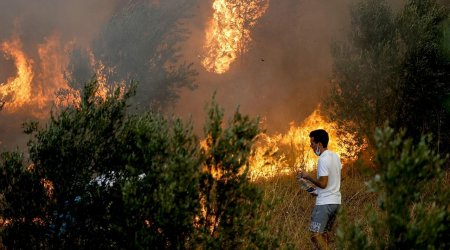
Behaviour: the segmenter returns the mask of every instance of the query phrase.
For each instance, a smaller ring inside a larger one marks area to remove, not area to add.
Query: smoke
[[[8,148],[23,147],[28,137],[22,133],[22,123],[28,120],[39,120],[47,117],[50,110],[49,104],[45,103],[45,99],[52,99],[54,95],[54,90],[62,85],[64,69],[68,61],[67,49],[75,43],[81,46],[87,46],[97,34],[100,28],[120,6],[119,1],[113,0],[74,0],[70,1],[48,0],[35,1],[17,0],[15,1],[0,1],[0,43],[15,41],[19,41],[21,50],[26,57],[33,70],[32,89],[31,96],[27,99],[33,99],[33,103],[14,112],[8,112],[5,107],[0,113],[0,148]],[[14,79],[18,74],[13,57],[0,51],[0,87],[6,85],[8,79]]]
[[[145,109],[153,102],[166,106],[178,98],[176,89],[182,87],[195,88],[194,79],[196,74],[188,63],[178,62],[180,49],[178,44],[187,37],[187,32],[179,22],[188,16],[187,12],[196,0],[133,0],[127,1],[113,0],[95,0],[69,1],[47,0],[36,2],[20,0],[13,3],[1,2],[0,28],[0,42],[9,42],[14,41],[15,47],[26,60],[27,65],[31,65],[32,73],[28,74],[26,79],[31,79],[31,83],[21,84],[32,90],[22,94],[21,103],[27,103],[18,109],[8,109],[8,105],[15,102],[15,95],[22,86],[12,88],[9,79],[14,79],[19,73],[15,64],[17,60],[3,52],[5,57],[0,60],[1,71],[0,78],[5,85],[2,98],[8,97],[5,108],[0,114],[0,141],[2,146],[25,146],[26,136],[21,134],[21,123],[28,119],[46,121],[59,89],[72,88],[77,89],[95,73],[100,74],[106,85],[133,80],[139,81],[138,94],[134,101]]]
[[[333,41],[345,39],[349,30],[349,1],[302,0],[278,1],[272,0],[266,13],[258,22],[251,35],[253,39],[250,45],[250,51],[240,57],[232,64],[229,72],[221,75],[206,72],[200,65],[203,51],[201,45],[205,38],[205,26],[212,13],[211,6],[202,6],[198,8],[202,14],[197,16],[192,25],[193,34],[186,48],[185,55],[189,55],[189,60],[194,61],[200,74],[198,78],[199,89],[194,92],[184,92],[179,104],[175,109],[175,113],[192,115],[196,127],[200,127],[203,120],[205,103],[210,102],[212,95],[216,90],[218,102],[231,114],[239,104],[241,112],[261,116],[268,130],[273,132],[286,130],[292,121],[299,123],[317,107],[327,90],[331,73],[332,61],[330,50]]]
[[[272,0],[266,13],[261,17],[251,33],[252,39],[248,52],[238,58],[227,73],[219,75],[205,71],[200,62],[204,55],[205,30],[212,15],[212,1],[194,0],[43,0],[39,1],[18,0],[0,2],[0,42],[8,41],[15,37],[20,39],[23,51],[30,60],[34,71],[33,86],[33,98],[54,96],[54,91],[66,84],[65,73],[71,74],[79,83],[90,75],[90,55],[85,51],[91,51],[96,60],[103,62],[106,68],[117,69],[110,77],[116,81],[134,79],[140,80],[141,90],[137,103],[147,103],[162,96],[165,110],[187,118],[192,116],[196,130],[200,131],[205,117],[205,104],[211,101],[212,94],[217,91],[217,99],[229,116],[238,105],[244,113],[262,116],[269,131],[285,131],[291,121],[300,122],[314,110],[326,93],[331,73],[332,61],[329,48],[333,41],[345,39],[349,30],[349,0],[341,1],[315,0]],[[47,104],[9,113],[0,110],[0,147],[25,145],[26,137],[21,134],[21,122],[30,119],[44,119],[50,108]],[[0,54],[0,83],[18,74],[13,59]],[[183,74],[194,76],[188,64],[192,62],[199,75],[195,77],[196,88],[190,79],[181,79]],[[157,8],[143,9],[129,8],[138,4],[149,4]],[[166,53],[161,53],[167,46],[171,49]],[[172,28],[179,33],[171,33]],[[176,103],[178,93],[181,97]]]
[[[93,41],[91,49],[92,59],[104,68],[103,74],[107,85],[134,80],[139,82],[136,98],[134,98],[135,104],[144,109],[153,104],[157,104],[163,108],[176,100],[178,96],[175,90],[183,87],[194,88],[196,72],[192,70],[189,63],[179,62],[180,52],[179,43],[187,38],[187,30],[179,23],[188,17],[188,11],[196,0],[166,0],[157,4],[150,4],[146,2],[140,2],[132,4],[121,10],[109,20],[107,24],[102,28],[98,37]],[[75,82],[86,81],[85,73],[80,79],[75,69]],[[79,60],[75,60],[73,68],[79,68]],[[90,62],[86,62],[83,68]]]
[[[47,0],[36,1],[20,0],[14,1],[0,1],[0,37],[2,40],[7,39],[13,34],[17,34],[21,37],[28,54],[32,55],[36,53],[35,48],[36,44],[41,43],[47,37],[56,32],[60,34],[62,41],[70,41],[75,40],[82,44],[88,44],[96,34],[101,26],[105,23],[115,10],[120,6],[119,1],[111,0],[81,0],[77,1],[73,0],[69,1]]]

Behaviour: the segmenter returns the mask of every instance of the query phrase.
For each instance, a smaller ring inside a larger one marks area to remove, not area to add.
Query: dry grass
[[[308,229],[312,210],[315,203],[315,197],[300,189],[294,175],[285,175],[283,176],[276,176],[271,179],[261,180],[255,183],[264,191],[264,199],[267,205],[261,207],[260,212],[264,216],[268,216],[267,224],[271,235],[278,236],[281,249],[311,249],[310,237]],[[374,193],[369,193],[365,183],[365,179],[360,175],[343,173],[343,177],[341,189],[342,197],[342,207],[347,213],[349,220],[358,220],[364,225],[367,221],[365,217],[365,207],[369,205],[375,205],[376,201],[376,197]],[[335,248],[334,242],[330,247]],[[335,225],[333,233],[337,230]]]

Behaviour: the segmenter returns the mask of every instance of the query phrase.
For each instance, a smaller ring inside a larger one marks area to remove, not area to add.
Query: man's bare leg
[[[327,250],[329,249],[328,242],[328,235],[326,235],[326,233],[321,234],[319,233],[313,233],[311,237],[311,240],[315,248],[316,249],[323,250]]]

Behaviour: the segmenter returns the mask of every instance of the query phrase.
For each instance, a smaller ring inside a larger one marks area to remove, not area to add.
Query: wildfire
[[[317,158],[310,146],[309,132],[318,129],[324,129],[329,133],[330,140],[327,148],[332,151],[338,154],[341,160],[344,165],[352,162],[356,160],[360,152],[367,148],[367,142],[359,144],[355,134],[345,130],[345,128],[338,127],[336,123],[329,121],[320,113],[320,109],[318,108],[298,126],[293,123],[290,124],[289,131],[285,134],[276,134],[272,136],[264,133],[259,134],[253,147],[252,154],[249,160],[249,176],[252,181],[262,178],[271,178],[280,175],[289,175],[301,169],[309,171],[314,170],[317,162]],[[208,170],[205,166],[204,171],[211,171],[213,178],[218,179],[221,177],[222,173],[214,167]],[[200,141],[200,147],[207,152],[209,148],[207,141],[208,137]]]
[[[109,88],[107,81],[106,66],[100,61],[102,60],[97,60],[94,54],[91,50],[87,50],[87,54],[89,55],[89,62],[90,66],[94,69],[95,73],[98,83],[98,87],[95,96],[100,98],[102,100],[106,100],[107,96],[111,93],[117,88],[121,88],[123,94],[124,87],[125,83],[117,83],[113,86]],[[61,88],[59,93],[63,94],[58,96],[57,102],[57,106],[61,107],[70,106],[79,107],[80,102],[81,98],[80,91],[69,87],[65,88]],[[112,73],[114,69],[109,69],[108,73]]]
[[[251,41],[250,30],[256,24],[258,19],[265,13],[269,5],[269,0],[215,0],[213,4],[214,13],[206,35],[206,46],[205,44],[206,55],[202,61],[202,64],[208,71],[220,74],[226,72],[229,68],[231,63],[233,63],[239,55],[246,52],[248,43]]]
[[[35,62],[27,57],[23,51],[20,39],[16,37],[10,42],[6,41],[2,43],[1,49],[5,54],[10,56],[14,60],[14,64],[18,74],[0,85],[0,99],[5,102],[5,111],[12,113],[26,109],[36,117],[45,117],[50,107],[53,103],[55,99],[55,94],[59,89],[66,88],[70,88],[64,78],[64,71],[67,66],[68,60],[65,52],[65,48],[61,47],[59,36],[55,34],[45,39],[43,43],[37,45],[37,51],[38,57]]]
[[[35,112],[35,116],[45,117],[49,108],[55,101],[56,93],[61,89],[71,89],[64,75],[64,72],[67,67],[69,59],[67,55],[67,51],[69,48],[61,45],[60,38],[57,34],[51,36],[46,38],[43,43],[38,45],[37,50],[39,57],[39,69],[38,76],[34,84],[33,95],[33,102],[35,106],[39,108],[39,110]]]
[[[70,87],[64,73],[66,71],[69,61],[68,53],[71,48],[71,43],[62,46],[59,35],[55,34],[45,38],[43,43],[37,44],[36,49],[38,57],[34,61],[28,57],[23,50],[21,40],[17,37],[0,44],[0,51],[6,56],[12,59],[17,72],[15,76],[8,78],[5,83],[0,83],[0,105],[6,113],[14,113],[20,110],[27,110],[35,117],[45,118],[48,114],[50,107],[54,104],[61,106],[73,105],[77,106],[80,101],[80,95],[79,91]],[[107,85],[106,70],[101,61],[96,60],[92,53],[90,53],[90,62],[98,77],[99,85],[96,95],[104,100],[109,92]],[[62,97],[57,95],[57,93],[66,93]]]
[[[100,98],[102,100],[106,100],[107,96],[115,90],[115,88],[124,88],[124,83],[117,84],[109,89],[108,86],[107,79],[106,66],[100,61],[102,60],[97,60],[93,52],[89,49],[86,51],[89,57],[89,63],[93,70],[94,68],[96,79],[97,77],[98,87],[95,96]],[[62,107],[67,106],[72,106],[79,107],[80,101],[81,100],[80,91],[68,87],[66,88],[61,88],[60,92],[61,94],[56,101],[58,106]],[[112,73],[114,69],[108,69],[108,73]]]
[[[281,174],[290,174],[300,169],[308,170],[309,171],[314,169],[317,161],[317,158],[310,147],[309,135],[310,131],[317,129],[325,129],[329,134],[330,140],[328,148],[338,154],[344,164],[356,160],[358,153],[366,147],[366,144],[360,145],[356,143],[356,136],[349,132],[344,131],[342,128],[338,128],[336,124],[327,120],[320,114],[319,107],[299,126],[295,126],[292,122],[289,130],[286,134],[279,134],[272,136],[265,134],[261,134],[254,150],[254,154],[250,160],[250,177],[252,180],[271,177]]]
[[[24,105],[30,101],[31,93],[31,83],[34,76],[32,66],[33,63],[31,59],[28,58],[22,50],[22,46],[20,40],[17,38],[15,38],[11,41],[6,41],[2,43],[0,49],[6,56],[10,56],[14,61],[15,66],[17,70],[17,75],[9,78],[6,82],[0,84],[0,100],[5,101],[4,110],[8,112],[13,112]]]
[[[96,75],[98,82],[99,87],[97,91],[96,95],[104,100],[106,99],[108,92],[107,82],[106,69],[105,65],[103,64],[101,60],[97,60],[92,52],[93,51],[89,51],[89,55],[91,67],[93,67],[95,70]],[[109,69],[108,73],[112,73],[113,69]]]

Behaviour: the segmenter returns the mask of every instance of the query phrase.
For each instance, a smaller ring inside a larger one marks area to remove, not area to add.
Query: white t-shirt
[[[328,176],[328,181],[327,185],[325,189],[317,188],[318,192],[318,195],[316,199],[316,205],[337,204],[341,204],[341,196],[340,189],[341,177],[341,173],[342,165],[340,161],[339,157],[336,153],[326,150],[320,155],[318,162],[318,178],[321,176]]]

